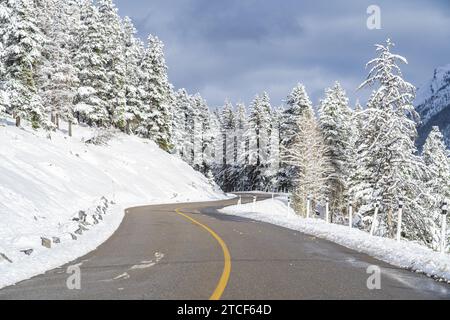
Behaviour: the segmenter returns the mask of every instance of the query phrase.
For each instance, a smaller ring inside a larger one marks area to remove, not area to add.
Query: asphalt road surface
[[[235,204],[236,200],[225,201],[152,206],[129,209],[122,224],[114,235],[95,251],[67,265],[0,291],[0,299],[172,299],[203,300],[207,299],[240,300],[360,299],[450,299],[450,285],[439,283],[425,276],[394,267],[365,255],[324,240],[272,225],[238,217],[221,214],[216,209]],[[379,266],[381,270],[381,290],[369,290],[367,286],[367,268],[373,265]],[[69,290],[67,286],[68,266],[79,265],[81,276],[81,290]],[[245,194],[243,203],[251,201],[251,196]]]

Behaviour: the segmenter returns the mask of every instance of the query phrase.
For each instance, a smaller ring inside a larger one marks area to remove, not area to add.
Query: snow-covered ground
[[[74,137],[70,138],[62,132],[52,133],[50,140],[44,131],[35,131],[30,128],[20,129],[14,127],[11,122],[5,125],[0,122],[0,288],[34,276],[73,260],[93,250],[110,237],[121,223],[126,208],[140,205],[222,199],[226,197],[218,188],[182,161],[162,151],[151,141],[118,133],[103,146],[83,143],[97,134],[94,130],[78,126],[74,127]],[[51,250],[41,245],[42,237],[51,241]]]
[[[254,206],[252,203],[228,207],[221,210],[223,213],[235,215],[284,227],[331,241],[346,247],[369,255],[378,259],[399,267],[422,273],[432,277],[450,282],[450,254],[443,255],[428,248],[413,242],[403,241],[399,243],[392,239],[373,237],[366,232],[356,229],[351,229],[347,226],[332,224],[327,224],[324,220],[316,219],[305,219],[295,214],[292,210],[288,211],[287,200],[286,196],[258,202]]]

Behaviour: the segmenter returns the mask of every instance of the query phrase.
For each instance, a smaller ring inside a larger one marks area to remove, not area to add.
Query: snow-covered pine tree
[[[77,71],[73,64],[72,60],[71,45],[74,41],[71,33],[67,31],[70,28],[69,23],[69,15],[73,14],[67,4],[66,0],[48,0],[45,12],[51,14],[52,20],[46,26],[46,31],[47,41],[44,48],[45,60],[40,69],[40,84],[41,88],[40,92],[42,99],[51,115],[52,121],[55,127],[59,127],[59,119],[60,117],[68,123],[68,134],[72,137],[72,124],[76,121],[73,110],[76,88],[78,84]]]
[[[222,110],[220,118],[221,123],[222,161],[222,167],[219,174],[220,176],[219,180],[223,189],[227,191],[232,191],[234,184],[234,177],[232,168],[234,157],[234,137],[236,126],[236,122],[233,105],[227,100]]]
[[[293,202],[294,208],[299,215],[306,215],[306,205],[307,197],[311,196],[313,203],[313,209],[318,204],[323,204],[329,189],[327,183],[329,174],[332,169],[331,164],[327,156],[328,150],[313,111],[312,106],[308,106],[297,119],[297,126],[298,130],[292,138],[289,148],[283,148],[284,160],[287,164],[291,165],[297,169],[298,174],[293,182],[294,183]]]
[[[285,109],[283,106],[279,106],[279,107],[274,109],[273,114],[274,127],[276,132],[276,141],[277,143],[275,147],[276,147],[278,153],[279,163],[278,165],[279,169],[277,175],[278,175],[277,182],[277,187],[280,187],[279,183],[280,179],[280,173],[282,169],[283,159],[282,160],[283,152],[283,142],[282,133],[284,122]]]
[[[247,179],[245,171],[248,164],[249,151],[247,148],[248,142],[249,142],[246,134],[248,129],[247,118],[247,113],[245,105],[242,103],[238,103],[236,106],[236,112],[235,117],[236,121],[235,140],[236,146],[235,173],[235,183],[234,187],[236,190],[243,191],[247,188]]]
[[[211,121],[208,106],[206,102],[199,93],[194,96],[195,107],[197,110],[197,118],[195,122],[195,141],[194,145],[195,151],[194,168],[199,171],[206,175],[211,169],[212,162],[210,154],[211,152],[212,135],[211,134]]]
[[[164,45],[157,37],[150,35],[148,38],[148,43],[141,66],[143,74],[143,92],[145,92],[143,112],[141,112],[142,120],[140,127],[140,133],[145,137],[151,138],[164,150],[168,151],[171,149],[172,113],[169,103],[170,87],[168,79],[167,70],[163,49]]]
[[[427,173],[425,182],[428,190],[426,197],[422,197],[424,207],[429,214],[428,218],[432,237],[430,240],[432,248],[439,250],[441,234],[441,208],[443,201],[450,201],[450,161],[444,140],[444,138],[438,127],[433,127],[424,145],[422,155],[423,160],[427,168]]]
[[[362,131],[362,128],[364,124],[364,120],[363,118],[364,114],[363,112],[363,108],[359,100],[359,98],[356,102],[353,114],[353,126],[354,130],[358,133]],[[357,136],[358,134],[354,135]]]
[[[3,37],[4,49],[4,65],[5,71],[4,86],[3,90],[8,92],[9,100],[11,111],[16,119],[16,125],[20,127],[22,117],[30,120],[34,129],[46,124],[46,117],[43,105],[38,94],[38,88],[36,84],[37,70],[40,60],[44,38],[34,14],[36,7],[33,1],[25,0],[3,1],[3,17],[1,27],[1,33]],[[6,12],[10,13],[9,19],[6,19]]]
[[[192,143],[195,132],[194,130],[195,118],[196,117],[194,107],[192,102],[192,98],[185,89],[180,89],[175,94],[175,101],[173,111],[173,122],[172,127],[173,135],[172,139],[174,146],[173,152],[186,162],[193,166],[192,159],[192,151],[194,147]]]
[[[266,174],[267,164],[267,156],[269,153],[269,136],[271,136],[271,123],[270,114],[271,110],[270,101],[267,93],[264,93],[260,96],[256,96],[251,105],[248,124],[249,124],[249,137],[252,137],[250,158],[255,160],[251,164],[251,169],[249,173],[249,179],[251,182],[252,189],[259,190],[264,190],[268,187],[268,183]]]
[[[372,217],[374,205],[377,199],[381,199],[380,218],[378,230],[378,234],[385,236],[393,236],[395,231],[395,217],[398,210],[398,203],[401,198],[405,203],[404,216],[404,236],[410,239],[426,241],[427,225],[425,219],[425,213],[420,205],[420,199],[423,189],[421,183],[423,171],[420,166],[421,162],[415,154],[417,152],[414,141],[417,135],[415,119],[418,117],[412,104],[415,94],[415,88],[403,79],[398,62],[407,63],[406,59],[391,52],[392,42],[388,39],[385,45],[376,45],[378,56],[367,64],[371,68],[368,78],[360,87],[377,87],[370,99],[364,116],[365,122],[361,132],[358,151],[357,168],[352,177],[352,183],[351,192],[360,203],[359,214],[365,217],[364,222],[372,222]],[[366,225],[367,229],[371,223]]]
[[[222,125],[225,130],[234,130],[236,126],[236,119],[234,113],[234,108],[232,104],[227,100],[222,110],[221,117],[222,121]]]
[[[319,113],[319,121],[322,132],[328,151],[327,155],[331,162],[332,170],[328,178],[328,183],[330,192],[331,220],[332,222],[335,216],[342,216],[345,212],[346,205],[345,196],[348,190],[348,183],[351,172],[351,161],[353,160],[352,129],[352,111],[349,106],[348,99],[345,92],[337,81],[332,88],[326,90],[324,99],[320,102]]]
[[[0,120],[2,120],[7,117],[6,111],[9,104],[9,98],[6,91],[3,91],[1,88],[0,90]]]
[[[3,61],[3,56],[4,54],[2,42],[0,40],[0,94],[0,120],[5,119],[7,116],[7,111],[9,108],[9,98],[8,94],[6,90],[4,90],[4,83],[3,79],[5,78],[5,71]],[[1,7],[0,10],[1,12]]]
[[[260,96],[260,100],[263,113],[262,112],[263,117],[262,128],[262,149],[263,161],[267,166],[268,160],[271,156],[272,149],[272,134],[273,130],[272,115],[272,109],[270,100],[269,96],[267,92],[262,92],[264,93]]]
[[[450,165],[448,155],[448,151],[445,144],[443,134],[440,132],[439,127],[433,127],[424,145],[422,155],[426,165],[431,174],[431,176],[428,182],[433,194],[435,194],[438,202],[439,203],[446,199],[450,199]]]
[[[103,61],[104,67],[108,81],[108,85],[106,88],[104,99],[107,104],[107,109],[109,117],[109,122],[116,127],[124,131],[126,130],[126,86],[125,88],[126,78],[125,51],[123,40],[123,29],[121,24],[121,20],[117,12],[117,9],[112,0],[98,0],[97,3],[99,14],[100,33],[103,39]]]
[[[357,99],[355,105],[354,110],[352,113],[352,141],[353,151],[352,149],[353,155],[353,163],[355,163],[357,150],[356,145],[360,138],[360,134],[364,125],[365,121],[364,116],[365,118],[365,113],[363,112],[364,110],[359,100],[360,99]]]
[[[211,142],[211,157],[213,169],[213,173],[215,173],[219,170],[218,168],[220,163],[222,159],[221,154],[222,145],[221,140],[221,125],[217,110],[210,113],[210,130],[212,139]]]
[[[107,71],[105,67],[108,53],[104,51],[105,38],[100,21],[98,9],[92,4],[92,0],[82,0],[80,3],[80,19],[79,42],[74,57],[74,62],[78,72],[79,85],[75,99],[75,112],[79,122],[83,122],[93,126],[106,127],[110,126],[110,119],[107,107],[108,102],[107,98],[110,85]]]
[[[280,183],[281,177],[281,173],[285,171],[283,165],[283,149],[281,133],[282,133],[282,127],[284,119],[284,113],[285,109],[283,106],[279,106],[272,111],[272,140],[271,138],[272,145],[271,150],[272,150],[270,159],[269,160],[271,173],[270,174],[272,180],[271,185],[272,190],[281,189]]]
[[[5,67],[5,57],[4,38],[4,34],[6,31],[6,27],[9,23],[10,13],[10,8],[6,7],[6,2],[0,2],[0,119],[6,117],[6,114],[9,108],[9,97],[7,92],[5,89],[6,70]]]
[[[236,121],[236,128],[239,130],[245,130],[245,128],[247,124],[247,114],[245,104],[241,103],[237,103],[236,108],[236,113],[235,117]]]
[[[140,90],[140,81],[142,77],[142,73],[140,67],[140,63],[143,58],[144,46],[141,41],[136,38],[136,34],[137,32],[130,18],[125,16],[123,24],[123,40],[125,69],[125,88],[126,110],[125,114],[126,126],[125,131],[128,133],[134,132],[138,126],[139,117],[139,113],[142,108],[143,98],[144,93]]]
[[[263,169],[264,186],[262,190],[272,190],[273,186],[276,184],[276,180],[278,168],[277,154],[274,149],[276,142],[276,136],[274,136],[274,122],[272,112],[272,108],[269,96],[265,91],[261,97],[261,102],[263,106],[264,113],[263,114],[265,119],[264,122],[264,128],[262,136],[263,154],[263,160],[264,164]]]
[[[180,89],[176,92],[174,92],[174,99],[172,111],[172,116],[173,120],[172,125],[172,140],[174,147],[172,151],[173,153],[182,159],[184,159],[184,151],[185,135],[186,135],[184,130],[185,126],[186,117],[184,100],[186,100],[187,93],[185,89]]]
[[[307,93],[305,86],[299,83],[296,87],[294,87],[290,95],[288,96],[286,101],[287,107],[283,115],[280,131],[281,144],[284,150],[290,149],[295,136],[299,130],[300,122],[297,120],[312,107],[312,103]],[[279,176],[278,181],[279,187],[283,189],[290,189],[294,186],[292,182],[297,179],[298,172],[295,168],[286,164],[283,161],[278,175]],[[285,157],[282,154],[282,159]]]

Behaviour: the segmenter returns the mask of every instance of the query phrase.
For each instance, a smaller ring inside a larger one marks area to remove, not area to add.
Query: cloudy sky
[[[435,67],[450,64],[450,0],[426,0],[343,0],[337,1],[317,0],[115,0],[121,16],[131,16],[143,40],[150,32],[161,38],[165,44],[170,80],[177,88],[186,87],[191,93],[200,92],[211,106],[222,105],[226,97],[232,101],[249,103],[256,93],[266,91],[270,94],[273,105],[280,105],[296,83],[301,82],[305,84],[315,105],[319,100],[325,88],[330,86],[338,79],[346,89],[353,103],[359,95],[363,101],[366,94],[355,91],[366,75],[365,65],[374,55],[374,44],[382,42],[389,36],[396,44],[396,51],[409,59],[409,65],[402,68],[406,79],[418,86],[432,76]],[[381,8],[382,30],[369,30],[366,23],[368,18],[367,7],[374,3]]]

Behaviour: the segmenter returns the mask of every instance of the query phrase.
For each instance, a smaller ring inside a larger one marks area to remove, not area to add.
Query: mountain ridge
[[[434,71],[433,77],[421,87],[418,89],[415,103],[416,109],[420,116],[422,121],[418,129],[419,138],[418,139],[418,146],[422,147],[428,135],[434,126],[438,126],[443,134],[447,147],[450,148],[450,64],[447,65],[436,68]]]

